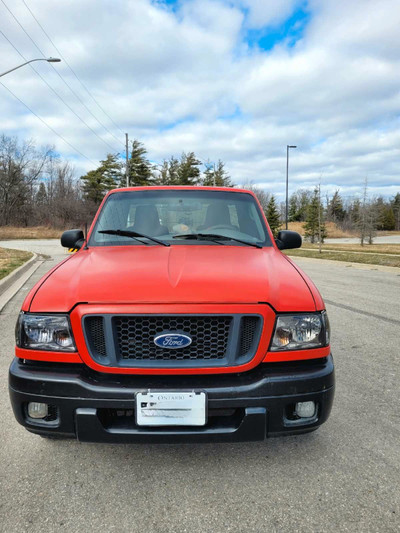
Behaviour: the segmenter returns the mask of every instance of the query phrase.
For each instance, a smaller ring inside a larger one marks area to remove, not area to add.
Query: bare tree
[[[246,182],[248,183],[244,183],[243,187],[248,190],[249,190],[254,193],[259,201],[264,212],[264,214],[267,210],[271,197],[270,193],[268,193],[263,189],[255,185],[251,182]]]
[[[28,226],[29,222],[28,218],[31,211],[30,207],[35,185],[50,158],[53,149],[48,147],[38,150],[32,140],[19,144],[17,139],[2,135],[0,138],[0,224],[5,225],[12,223],[22,223]]]

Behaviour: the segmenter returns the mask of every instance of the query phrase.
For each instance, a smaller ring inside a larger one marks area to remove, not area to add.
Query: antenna
[[[84,227],[85,246],[84,249],[88,250],[88,243],[87,239],[88,231],[88,226],[87,222],[85,222]]]

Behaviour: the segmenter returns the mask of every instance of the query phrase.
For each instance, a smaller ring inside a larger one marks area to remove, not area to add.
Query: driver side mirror
[[[82,230],[78,229],[69,230],[64,232],[61,237],[61,245],[66,248],[70,248],[79,249],[81,248],[84,242],[84,234]]]
[[[296,232],[287,230],[283,230],[279,232],[275,241],[277,245],[278,249],[282,250],[287,249],[300,248],[302,244],[302,238],[300,234]]]

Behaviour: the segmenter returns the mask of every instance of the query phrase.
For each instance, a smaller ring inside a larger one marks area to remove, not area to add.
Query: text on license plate
[[[140,426],[204,426],[206,422],[206,394],[203,392],[167,392],[150,391],[143,393],[137,393],[136,398],[136,423]]]

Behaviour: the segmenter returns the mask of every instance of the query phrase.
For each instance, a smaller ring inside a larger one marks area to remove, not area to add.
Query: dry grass
[[[322,251],[334,251],[353,252],[357,252],[365,254],[375,253],[376,254],[383,254],[400,255],[400,244],[384,244],[366,245],[362,246],[358,244],[346,244],[341,243],[337,244],[322,244]],[[303,243],[302,249],[318,249],[318,244]]]
[[[400,255],[393,255],[370,253],[360,253],[344,250],[324,251],[320,254],[318,250],[297,249],[293,250],[288,250],[286,253],[291,256],[298,257],[309,257],[319,259],[325,259],[349,262],[377,265],[396,267],[400,267]]]
[[[62,231],[49,227],[40,226],[34,227],[22,227],[4,226],[0,226],[0,240],[7,240],[30,239],[39,239],[60,238]]]
[[[355,237],[354,235],[348,232],[346,232],[337,227],[335,223],[331,222],[326,222],[325,225],[327,233],[327,238]],[[304,236],[304,222],[289,222],[288,227],[289,230],[295,231],[299,233]],[[281,229],[285,229],[283,225]]]
[[[400,231],[395,230],[385,231],[378,230],[376,233],[377,236],[385,236],[396,235],[400,235]]]
[[[6,276],[15,269],[22,265],[31,258],[33,254],[30,252],[8,249],[4,248],[0,248],[0,280]]]

